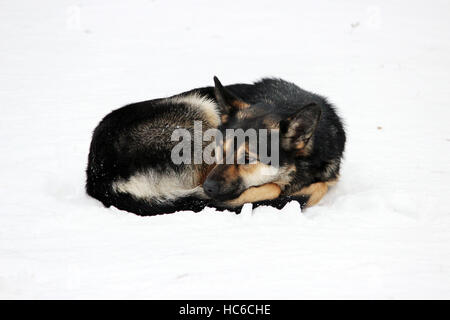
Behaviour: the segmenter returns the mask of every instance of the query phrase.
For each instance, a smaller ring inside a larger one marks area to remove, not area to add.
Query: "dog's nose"
[[[219,193],[220,189],[220,185],[218,181],[210,179],[208,179],[204,182],[203,187],[203,188],[205,192],[208,196],[213,197],[217,195]]]

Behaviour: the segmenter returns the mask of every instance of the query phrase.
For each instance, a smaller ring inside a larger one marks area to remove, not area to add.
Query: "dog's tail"
[[[172,201],[160,202],[152,202],[141,199],[137,199],[128,193],[117,192],[113,189],[111,181],[99,179],[93,175],[93,167],[88,166],[86,189],[87,194],[96,199],[102,202],[105,207],[109,207],[113,206],[119,209],[134,213],[141,216],[149,216],[170,213],[187,210],[196,212],[200,211],[208,205],[208,200],[204,199],[200,199],[192,196],[188,196],[176,199]]]
[[[105,170],[105,168],[114,168],[113,163],[103,163],[108,157],[94,157],[95,153],[90,153],[88,161],[88,166],[86,172],[87,177],[86,184],[86,190],[87,194],[101,202],[106,207],[113,206],[121,210],[125,210],[141,216],[145,216],[172,213],[178,211],[188,210],[196,212],[200,211],[208,205],[208,200],[192,196],[186,196],[178,198],[172,201],[148,201],[134,197],[130,193],[118,192],[113,189],[113,179],[114,173]]]

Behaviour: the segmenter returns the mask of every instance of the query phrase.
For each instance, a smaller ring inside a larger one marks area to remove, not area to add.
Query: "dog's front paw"
[[[261,186],[256,187],[252,187],[244,191],[238,198],[226,201],[224,203],[226,206],[233,207],[241,206],[246,203],[253,203],[266,200],[272,200],[278,198],[281,192],[281,188],[277,184],[273,183],[269,183]]]

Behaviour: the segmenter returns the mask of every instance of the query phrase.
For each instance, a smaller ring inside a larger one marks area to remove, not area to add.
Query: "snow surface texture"
[[[417,298],[450,298],[450,93],[450,1],[322,1],[300,2],[262,1],[231,3],[224,1],[177,1],[45,1],[1,1],[0,6],[0,70],[1,132],[0,286],[0,298]],[[217,74],[224,84],[253,81],[264,76],[283,77],[306,89],[328,96],[346,121],[348,142],[341,180],[317,206],[302,212],[294,201],[281,210],[265,207],[252,210],[247,206],[243,214],[219,213],[209,208],[200,213],[187,212],[143,218],[113,208],[107,209],[84,193],[84,172],[92,130],[106,113],[127,103],[171,95],[191,88],[213,84],[212,76]]]

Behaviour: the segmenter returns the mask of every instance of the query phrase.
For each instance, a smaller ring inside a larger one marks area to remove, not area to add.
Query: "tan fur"
[[[306,205],[308,207],[315,205],[320,202],[320,201],[327,192],[329,186],[334,186],[337,182],[337,178],[336,180],[332,180],[325,182],[320,182],[314,183],[308,186],[303,188],[299,191],[293,194],[295,196],[309,196],[309,198]]]
[[[299,156],[306,156],[310,154],[312,150],[313,144],[313,139],[312,137],[307,141],[306,145],[304,141],[299,142],[296,146],[297,152],[295,153]]]
[[[338,181],[339,177],[338,178],[331,180],[330,180],[326,182],[329,188],[330,187],[336,185]]]
[[[302,149],[306,146],[305,145],[304,141],[300,141],[298,144],[297,142],[296,149]]]
[[[234,106],[236,108],[241,109],[245,109],[249,107],[250,106],[249,104],[244,102],[240,100],[235,100],[231,102],[232,106]]]
[[[280,195],[281,191],[280,187],[274,183],[269,183],[258,187],[252,187],[243,192],[238,198],[228,201],[227,200],[227,204],[231,206],[240,206],[246,203],[251,203],[266,200],[271,200],[275,199]]]
[[[222,178],[227,181],[231,181],[236,180],[239,174],[238,167],[234,165],[230,165],[224,170],[222,174]]]
[[[228,122],[229,116],[227,114],[223,114],[219,117],[221,118],[221,122],[224,123]]]

